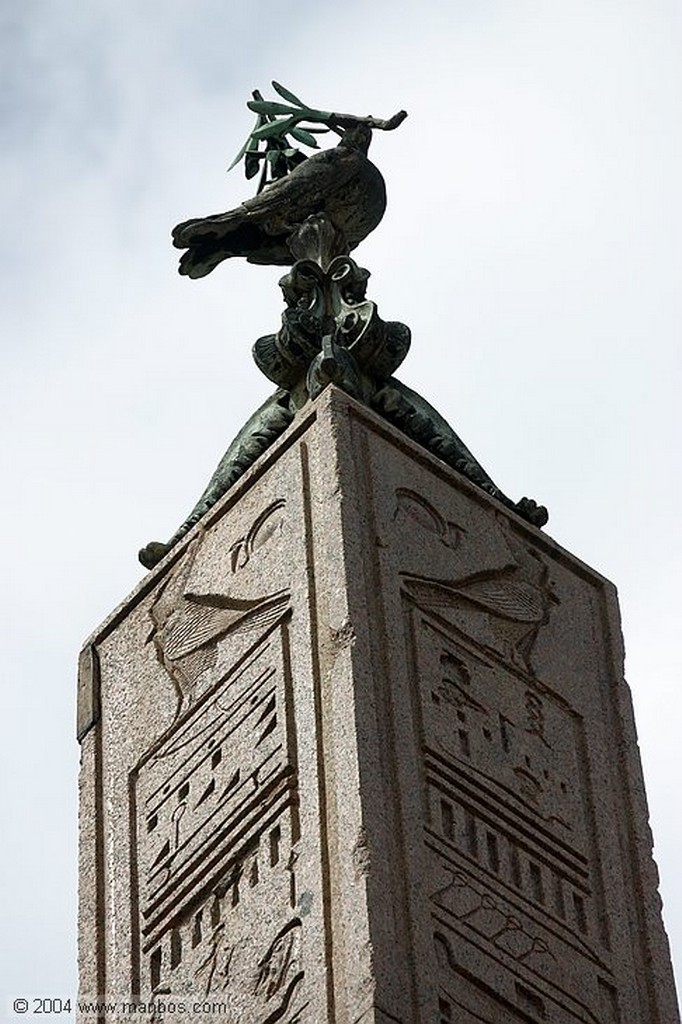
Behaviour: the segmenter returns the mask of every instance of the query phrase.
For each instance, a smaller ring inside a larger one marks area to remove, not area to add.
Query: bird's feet
[[[523,497],[515,504],[515,509],[520,516],[539,528],[544,526],[548,522],[549,514],[547,509],[544,505],[539,505],[536,501],[527,497]]]
[[[150,570],[158,564],[170,549],[170,545],[166,543],[151,541],[138,552],[138,559],[144,567]]]

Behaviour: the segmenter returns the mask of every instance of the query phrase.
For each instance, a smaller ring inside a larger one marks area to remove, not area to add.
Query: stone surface
[[[620,629],[614,587],[545,536],[341,392],[329,387],[92,636],[81,656],[78,729],[81,739],[80,994],[119,1004],[104,1018],[130,1021],[130,1002],[138,1000],[148,1020],[267,1024],[522,1024],[670,1024],[679,1019],[660,908],[630,698],[623,676]]]

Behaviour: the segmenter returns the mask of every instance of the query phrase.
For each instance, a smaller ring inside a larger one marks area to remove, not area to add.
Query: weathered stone
[[[630,698],[625,682],[614,587],[507,508],[341,391],[327,387],[87,642],[81,686],[80,997],[100,996],[120,1006],[105,1019],[131,1021],[121,1004],[137,1001],[154,1021],[220,1021],[226,1024],[493,1024],[671,1024],[678,1019],[666,937],[663,931]]]

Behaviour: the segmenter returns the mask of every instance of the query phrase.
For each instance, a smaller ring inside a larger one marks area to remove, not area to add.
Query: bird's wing
[[[460,595],[475,604],[501,617],[520,622],[536,622],[542,618],[544,608],[542,591],[534,585],[525,581],[488,579],[473,582],[455,588]]]
[[[194,595],[185,595],[182,601],[169,619],[164,631],[159,636],[159,642],[166,656],[175,660],[186,656],[210,644],[215,643],[227,633],[245,628],[252,628],[275,620],[287,603],[286,596],[278,593],[264,598],[239,600],[222,595],[209,595],[198,598]]]
[[[179,224],[173,228],[172,235],[173,245],[178,248],[187,248],[202,238],[207,237],[225,236],[244,224],[248,216],[247,211],[241,206],[227,212],[211,215],[204,218],[193,218]]]
[[[408,590],[427,607],[436,608],[452,606],[453,598],[462,599],[496,616],[516,622],[536,623],[541,620],[544,614],[543,591],[533,584],[497,576],[492,578],[455,582],[428,580],[405,580]]]
[[[344,185],[356,170],[356,162],[353,157],[363,158],[358,154],[336,147],[316,154],[297,166],[292,172],[270,184],[258,195],[246,201],[243,206],[250,216],[259,219],[284,209],[303,210],[315,208],[323,196],[329,191]]]
[[[366,159],[358,152],[343,148],[336,147],[313,156],[296,167],[291,173],[267,186],[263,192],[230,211],[201,218],[190,219],[173,228],[173,244],[179,248],[187,248],[206,236],[215,239],[223,238],[248,223],[262,224],[270,218],[277,216],[290,223],[301,222],[309,213],[318,212],[326,194],[344,186],[358,170],[358,162]]]

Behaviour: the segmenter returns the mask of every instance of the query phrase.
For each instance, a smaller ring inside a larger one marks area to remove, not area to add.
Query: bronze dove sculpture
[[[171,550],[289,425],[297,412],[331,383],[355,397],[492,496],[538,527],[547,522],[547,510],[526,497],[514,503],[499,489],[451,427],[429,403],[393,376],[410,348],[410,330],[403,323],[382,321],[375,303],[365,297],[369,274],[347,255],[380,223],[387,205],[384,178],[367,156],[373,130],[395,130],[408,115],[402,110],[387,120],[318,110],[308,106],[275,81],[272,86],[287,103],[265,101],[257,91],[246,105],[257,114],[257,123],[232,165],[244,158],[247,179],[261,172],[258,194],[231,211],[185,221],[173,229],[173,245],[185,251],[180,260],[180,273],[194,279],[206,276],[222,261],[238,255],[251,263],[292,267],[280,282],[286,304],[279,331],[257,339],[252,351],[257,366],[278,389],[252,416],[229,447],[198,503],[168,542],[150,542],[139,553],[140,562],[150,569]],[[316,134],[330,130],[341,136],[337,146],[306,157],[291,140],[318,149]]]
[[[358,123],[347,129],[336,147],[318,153],[298,164],[289,174],[271,183],[258,195],[229,212],[183,222],[173,230],[173,245],[187,251],[180,260],[180,273],[193,278],[203,277],[223,260],[239,255],[254,264],[291,265],[296,258],[288,244],[298,229],[311,215],[324,214],[340,234],[337,250],[347,253],[356,247],[381,221],[386,207],[386,188],[380,170],[366,158],[373,130],[367,123]]]

